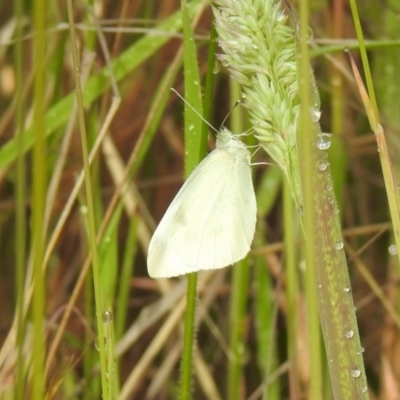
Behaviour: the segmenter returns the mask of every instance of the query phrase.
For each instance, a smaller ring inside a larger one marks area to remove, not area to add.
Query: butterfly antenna
[[[183,98],[181,94],[177,92],[174,88],[169,89],[172,91],[185,103],[200,117],[203,122],[207,124],[210,128],[218,134],[219,133],[217,129],[212,126],[208,121],[206,121],[202,115],[188,102]]]
[[[221,128],[223,127],[226,121],[236,106],[240,104],[240,102],[238,99],[235,103],[235,104],[228,113],[224,119],[221,124]]]

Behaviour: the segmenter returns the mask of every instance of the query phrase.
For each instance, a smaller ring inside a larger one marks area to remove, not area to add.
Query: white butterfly
[[[217,135],[216,149],[209,154],[196,168],[184,184],[165,213],[150,242],[147,261],[149,275],[153,278],[168,278],[203,270],[223,268],[244,258],[249,251],[255,230],[256,220],[256,200],[252,181],[250,165],[250,154],[246,146],[224,127]]]

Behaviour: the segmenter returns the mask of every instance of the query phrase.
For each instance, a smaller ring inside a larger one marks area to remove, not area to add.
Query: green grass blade
[[[32,132],[35,138],[35,144],[33,150],[33,165],[32,224],[33,268],[33,301],[32,305],[33,327],[32,377],[33,384],[32,399],[39,400],[43,398],[43,391],[45,380],[44,372],[45,338],[44,332],[45,308],[45,283],[42,269],[44,254],[44,241],[45,237],[44,224],[44,216],[46,185],[46,145],[45,130],[46,122],[44,118],[45,112],[45,38],[46,6],[44,0],[35,0],[33,5],[35,38],[34,39],[34,54],[36,71],[34,81],[34,120]],[[22,148],[18,145],[17,150]],[[18,141],[23,139],[18,137]]]
[[[26,250],[27,238],[26,225],[27,227],[26,204],[26,161],[22,149],[23,142],[22,135],[24,122],[23,93],[23,70],[24,60],[22,42],[22,26],[21,21],[23,13],[23,0],[18,0],[14,2],[14,16],[17,22],[16,33],[17,40],[15,47],[15,54],[14,58],[16,74],[16,111],[15,122],[18,154],[16,166],[16,218],[15,227],[16,237],[15,249],[16,271],[16,306],[17,326],[16,345],[17,349],[16,374],[14,392],[14,399],[21,400],[24,398],[24,389],[25,361],[23,351],[23,346],[25,335],[26,324],[23,309],[23,297],[27,251]]]
[[[84,170],[85,172],[84,178],[85,182],[85,193],[87,200],[87,215],[88,229],[89,247],[92,260],[92,265],[97,328],[97,338],[99,346],[100,362],[100,372],[102,387],[102,396],[104,400],[110,400],[109,393],[110,382],[107,378],[107,374],[105,340],[103,328],[104,297],[101,289],[99,256],[96,238],[96,230],[93,189],[92,185],[91,170],[89,163],[89,152],[87,140],[87,133],[85,120],[81,86],[81,78],[80,73],[81,67],[76,43],[75,28],[73,14],[74,16],[72,1],[68,0],[67,4],[68,8],[68,15],[70,28],[72,56],[74,69],[74,77],[79,126],[80,140]]]
[[[230,352],[232,356],[229,360],[228,366],[227,387],[227,397],[232,400],[240,398],[240,389],[243,378],[243,370],[244,358],[246,354],[245,347],[245,328],[247,297],[249,285],[250,268],[249,261],[247,258],[236,263],[232,267],[231,289],[229,317],[230,332],[229,339]],[[243,110],[239,108],[235,108],[230,115],[232,132],[240,132],[244,131]],[[240,97],[241,89],[239,84],[232,80],[230,82],[230,98],[234,101]]]
[[[202,111],[201,88],[197,62],[197,55],[186,1],[182,0],[181,4],[182,10],[182,22],[184,34],[184,63],[185,97],[189,104],[185,103],[185,177],[187,178],[204,156],[205,146],[201,144],[205,141],[202,134],[202,121],[192,107],[201,115]],[[188,281],[186,303],[186,312],[185,317],[183,350],[181,367],[180,396],[182,400],[191,399],[192,355],[194,340],[195,318],[196,301],[197,273],[192,273],[188,275]]]
[[[185,162],[185,176],[187,178],[205,155],[206,143],[202,134],[203,121],[200,119],[198,114],[203,115],[202,97],[200,79],[197,62],[197,57],[195,44],[186,3],[186,1],[182,1],[182,11],[184,38],[184,69],[185,91],[185,100],[186,100],[184,113],[185,125],[185,149],[186,153]]]
[[[125,250],[122,263],[118,288],[116,307],[116,314],[115,325],[116,339],[119,339],[123,334],[125,327],[127,311],[130,304],[128,304],[131,285],[131,278],[133,274],[134,262],[138,246],[137,230],[138,226],[138,217],[133,217],[130,222],[127,238],[125,245]]]
[[[314,106],[315,99],[311,92],[311,88],[314,83],[310,72],[309,48],[307,40],[308,30],[309,5],[307,0],[300,4],[300,35],[298,46],[300,57],[298,63],[299,91],[301,102],[301,107],[299,133],[299,155],[300,165],[304,166],[302,173],[302,191],[304,206],[304,220],[306,270],[305,279],[305,291],[307,306],[307,323],[308,327],[311,374],[310,397],[314,399],[322,398],[322,369],[321,338],[319,326],[317,302],[317,266],[316,257],[317,253],[316,238],[317,234],[316,223],[318,216],[314,213],[315,207],[313,180],[316,165],[313,159],[316,149],[314,144],[316,136],[312,129],[312,122],[310,114],[310,109],[321,109]]]

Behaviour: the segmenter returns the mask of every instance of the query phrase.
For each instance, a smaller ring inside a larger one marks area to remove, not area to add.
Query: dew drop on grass
[[[307,43],[311,43],[313,41],[314,35],[313,30],[309,27],[308,26],[307,36],[306,34],[307,42]]]
[[[103,318],[103,322],[106,323],[111,323],[113,320],[113,315],[111,311],[107,310],[105,311],[104,311],[102,316]]]
[[[344,287],[343,291],[346,293],[350,293],[351,292],[351,288],[347,286],[345,287]]]
[[[309,27],[307,27],[307,31],[305,37],[307,43],[308,43],[312,42],[314,35],[313,30]],[[299,41],[301,40],[301,25],[299,22],[296,26],[296,35]]]
[[[219,73],[221,69],[221,65],[220,62],[216,61],[214,65],[213,72],[215,74]]]
[[[398,251],[397,250],[397,246],[395,245],[390,245],[388,249],[390,254],[393,255],[397,255]]]
[[[318,169],[322,172],[326,171],[328,167],[328,163],[323,161],[321,161],[318,165]]]
[[[237,352],[238,354],[243,355],[245,352],[244,346],[240,344],[240,345],[237,346]]]
[[[80,211],[82,215],[87,215],[88,213],[88,209],[86,205],[82,205],[80,208]]]
[[[321,115],[321,111],[318,109],[311,108],[310,111],[311,118],[312,122],[317,123],[320,119]]]
[[[338,250],[342,250],[344,247],[344,245],[342,241],[337,241],[335,244],[335,249]]]
[[[229,66],[229,62],[228,61],[224,59],[224,60],[221,61],[222,66],[226,68],[227,67]]]
[[[333,187],[332,183],[327,183],[326,186],[326,190],[328,191],[332,191]]]
[[[352,368],[350,372],[352,377],[355,378],[357,378],[361,376],[361,371],[356,367],[354,368]]]
[[[348,339],[350,339],[354,337],[354,331],[352,330],[347,330],[345,333],[345,337]]]
[[[316,145],[319,150],[328,150],[331,145],[331,139],[332,134],[326,133],[321,133],[320,135],[319,133],[316,141]]]

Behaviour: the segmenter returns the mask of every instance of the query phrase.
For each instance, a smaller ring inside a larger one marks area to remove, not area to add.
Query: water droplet
[[[88,209],[86,205],[82,205],[80,208],[80,210],[81,214],[86,215],[88,214]]]
[[[253,49],[257,50],[258,49],[258,45],[254,43],[251,45]]]
[[[344,245],[342,241],[337,241],[335,244],[335,249],[338,250],[342,250],[344,247]]]
[[[330,196],[328,196],[327,200],[329,204],[332,204],[330,205],[334,204],[334,198]]]
[[[367,391],[367,386],[365,386],[361,389],[362,393],[366,393]]]
[[[307,27],[307,31],[305,35],[306,42],[309,43],[312,41],[314,36],[313,31],[310,27]],[[299,22],[296,27],[296,35],[299,41],[300,39],[301,41],[301,26]]]
[[[390,245],[388,249],[390,254],[393,255],[397,255],[398,251],[397,250],[397,246],[395,245]]]
[[[310,111],[311,118],[312,122],[317,123],[320,119],[321,115],[321,111],[319,109],[315,109],[311,108]]]
[[[358,350],[357,354],[360,355],[365,352],[365,348],[364,347],[360,347],[359,352]]]
[[[215,65],[214,63],[213,73],[215,74],[219,73],[221,69],[221,65],[219,61],[216,60]]]
[[[317,135],[316,145],[319,150],[328,150],[331,145],[331,139],[332,134],[326,133],[322,133]]]
[[[347,46],[344,47],[344,52],[348,53],[350,50],[351,49]]]
[[[300,205],[298,209],[298,212],[301,216],[303,214],[304,210],[302,205]]]
[[[241,94],[241,98],[244,99],[246,99],[247,96],[245,92],[242,92]]]
[[[104,311],[102,316],[103,318],[103,322],[106,323],[111,323],[113,320],[113,315],[111,311],[109,310],[105,310],[107,311]]]
[[[328,191],[332,191],[333,187],[332,183],[327,183],[326,186],[326,190]]]
[[[329,164],[327,162],[321,161],[318,165],[318,169],[322,172],[326,171],[327,169]]]
[[[94,343],[95,347],[95,349],[98,351],[100,351],[99,341],[97,337]]]
[[[300,261],[299,266],[299,268],[303,273],[306,269],[306,262],[304,259]]]
[[[320,285],[319,283],[318,288],[321,289],[322,287],[321,283]]]
[[[361,371],[356,367],[354,368],[352,368],[350,372],[352,377],[355,378],[356,378],[360,377],[361,373]]]
[[[354,337],[354,332],[353,330],[349,330],[345,332],[345,337],[348,339],[350,339]]]
[[[350,293],[351,292],[351,288],[347,286],[345,287],[344,287],[343,291],[346,293]]]
[[[225,59],[224,58],[221,62],[222,66],[225,67],[225,68],[229,66],[229,62]]]
[[[193,131],[195,128],[196,127],[192,124],[190,124],[188,128],[189,131]]]
[[[311,43],[313,39],[314,35],[313,31],[310,26],[309,28],[308,26],[307,35],[306,33],[307,43]]]

